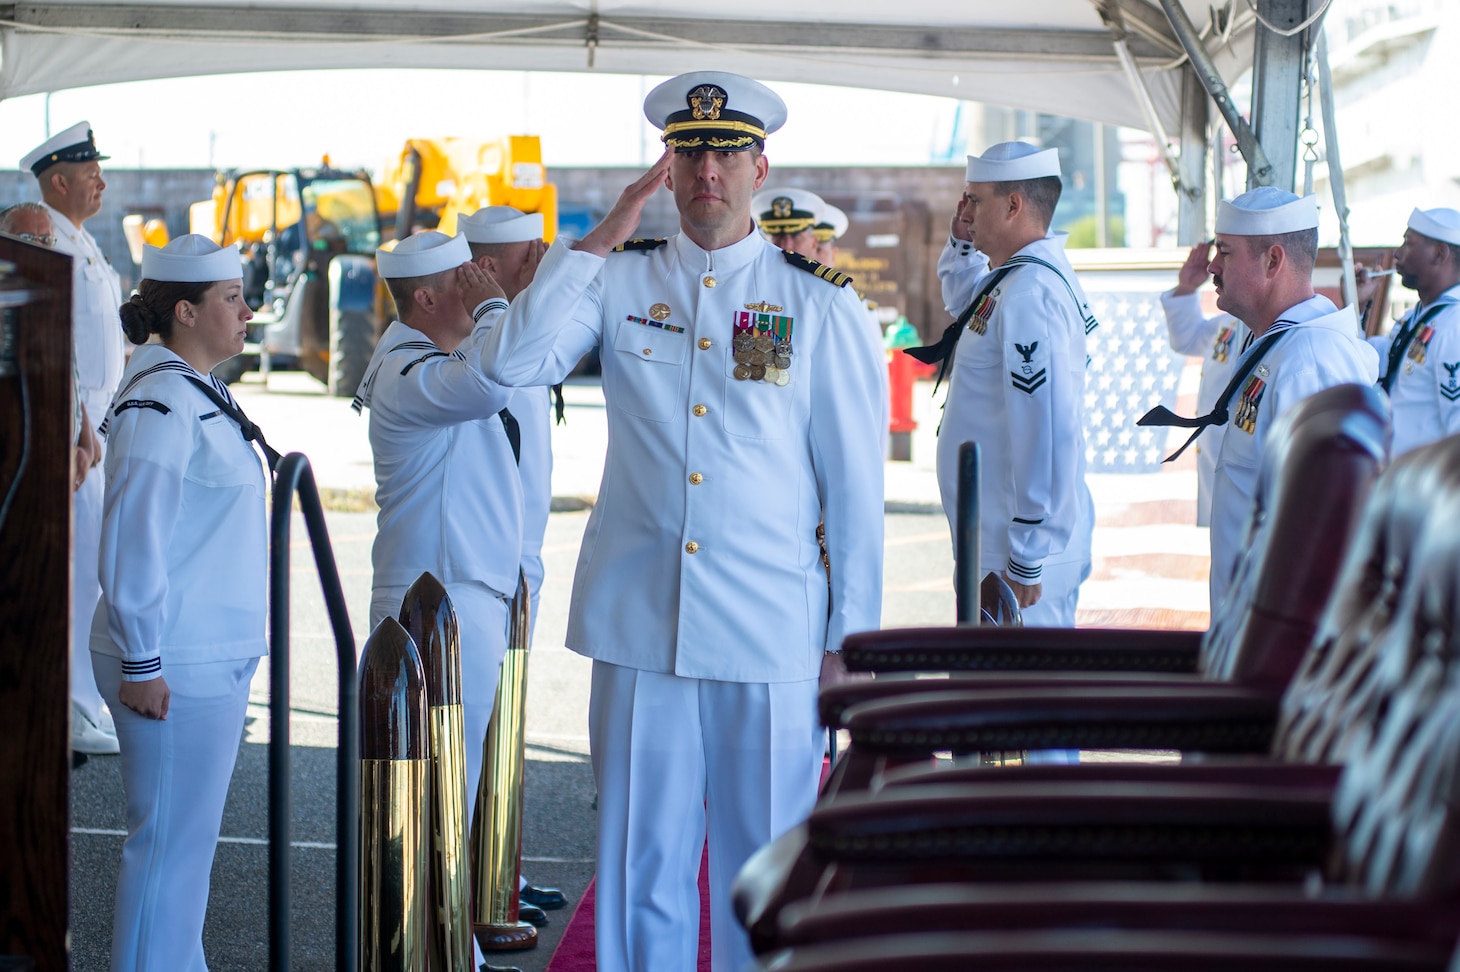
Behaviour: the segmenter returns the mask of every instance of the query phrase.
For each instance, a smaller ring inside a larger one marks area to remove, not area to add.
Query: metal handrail
[[[356,972],[358,964],[359,826],[358,691],[356,671],[356,649],[316,483],[307,457],[293,452],[278,462],[274,487],[270,531],[270,694],[269,813],[269,968],[274,972],[289,972],[290,879],[292,852],[290,837],[291,786],[289,673],[290,669],[290,549],[292,497],[298,495],[336,644],[339,675],[336,849],[336,968],[342,972]]]

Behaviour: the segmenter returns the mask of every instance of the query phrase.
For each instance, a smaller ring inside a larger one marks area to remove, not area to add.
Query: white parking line
[[[595,859],[584,859],[538,856],[523,856],[521,861],[531,863],[568,864],[593,864]],[[116,829],[77,827],[72,827],[71,834],[124,837],[127,831]],[[268,846],[270,842],[266,839],[258,838],[227,836],[220,836],[219,843],[253,846]],[[305,849],[336,850],[337,845],[332,842],[302,841],[291,841],[291,847]]]

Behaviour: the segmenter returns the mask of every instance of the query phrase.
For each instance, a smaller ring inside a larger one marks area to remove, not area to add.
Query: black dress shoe
[[[563,908],[568,903],[565,895],[559,888],[543,887],[537,887],[529,884],[520,889],[519,896],[521,901],[535,906],[544,910],[555,910]]]
[[[480,972],[523,972],[519,967],[500,967],[484,963],[480,968]]]
[[[540,928],[549,924],[549,919],[545,911],[540,908],[528,903],[519,901],[519,920],[529,923]]]

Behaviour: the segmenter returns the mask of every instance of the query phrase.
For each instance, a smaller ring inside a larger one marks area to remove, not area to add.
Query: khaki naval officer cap
[[[242,279],[242,262],[238,245],[221,246],[206,236],[188,233],[175,239],[162,248],[145,244],[141,264],[141,279],[163,282],[205,283]]]
[[[799,188],[781,188],[769,190],[763,190],[752,197],[751,210],[762,232],[770,236],[796,234],[811,228],[822,218],[825,202],[814,193]]]
[[[1460,213],[1453,209],[1441,208],[1422,210],[1415,208],[1408,219],[1407,227],[1424,236],[1454,246],[1460,246]]]
[[[93,134],[88,121],[81,121],[48,139],[20,159],[19,168],[29,170],[38,177],[44,170],[57,163],[99,161],[111,158],[97,151]]]
[[[1225,200],[1219,202],[1215,225],[1216,234],[1242,236],[1273,236],[1317,228],[1319,222],[1317,196],[1312,194],[1302,197],[1290,192],[1270,186],[1261,186],[1243,193],[1229,201]]]
[[[991,145],[981,156],[967,156],[966,181],[972,183],[1019,182],[1048,177],[1061,177],[1058,152],[1056,148],[1042,149],[1025,142],[1011,141]]]
[[[469,216],[459,216],[457,222],[457,230],[469,243],[484,244],[500,244],[532,241],[542,239],[544,232],[544,218],[542,213],[524,213],[514,207],[504,206],[490,206],[479,209]]]
[[[381,248],[376,251],[377,267],[381,277],[391,279],[422,277],[457,268],[471,260],[471,252],[466,238],[461,235],[449,236],[438,231],[427,231],[410,236],[390,249]]]
[[[644,102],[644,112],[647,119],[664,133],[662,140],[678,152],[705,151],[744,151],[756,146],[763,146],[766,135],[779,129],[785,122],[787,111],[783,100],[766,86],[751,79],[727,72],[701,71],[679,75],[660,84],[649,93]]]

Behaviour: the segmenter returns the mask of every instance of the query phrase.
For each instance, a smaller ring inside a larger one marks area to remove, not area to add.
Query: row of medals
[[[778,342],[767,333],[756,335],[746,330],[735,334],[732,340],[733,359],[737,362],[732,374],[736,380],[763,381],[781,386],[789,385],[790,380],[789,370],[792,354],[792,346],[789,337]]]

